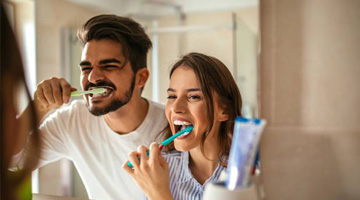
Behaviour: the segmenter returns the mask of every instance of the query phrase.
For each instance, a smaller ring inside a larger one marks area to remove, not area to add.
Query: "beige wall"
[[[37,60],[37,78],[38,82],[52,76],[61,76],[60,43],[60,29],[63,27],[79,27],[91,17],[99,13],[71,3],[67,1],[45,0],[36,0],[36,8],[35,6],[36,14],[36,38]]]
[[[36,46],[37,78],[37,83],[52,76],[59,77],[61,76],[61,58],[60,29],[63,27],[78,27],[91,17],[99,13],[62,0],[35,0],[36,36]],[[64,195],[63,187],[60,185],[64,177],[61,177],[61,162],[56,162],[40,169],[39,173],[40,179],[40,193],[59,195]],[[79,187],[77,184],[75,187]]]
[[[360,174],[359,170],[360,162],[360,78],[360,1],[354,0],[345,0],[341,1],[333,0],[261,0],[261,13],[261,116],[269,121],[262,141],[261,156],[262,172],[266,195],[268,200],[289,199],[310,199],[360,199]]]
[[[233,31],[230,29],[218,29],[220,30],[208,31],[190,31],[182,33],[182,37],[179,33],[163,33],[159,34],[159,101],[165,104],[167,95],[166,91],[169,84],[169,72],[171,67],[181,56],[194,51],[199,52],[219,58],[225,65],[229,67],[230,71],[233,71],[233,61],[234,57],[233,52],[233,36],[232,38]],[[213,13],[187,14],[184,22],[184,26],[212,26],[220,24],[228,24],[232,22],[232,12],[211,12]],[[164,28],[178,26],[179,23],[176,17],[164,17],[158,20],[158,24],[159,28]]]
[[[184,54],[194,51],[217,57],[229,68],[238,84],[245,103],[243,109],[248,116],[257,116],[257,82],[258,73],[257,69],[258,39],[258,7],[252,7],[230,11],[206,12],[185,14],[184,26],[206,26],[227,25],[231,24],[235,19],[236,23],[236,31],[229,28],[201,31],[189,31],[181,33],[162,33],[158,35],[159,49],[159,101],[166,104],[166,92],[169,82],[169,70],[174,63]],[[158,24],[159,28],[165,28],[178,26],[179,22],[176,16],[171,17],[168,16],[158,19]],[[151,98],[152,81],[153,77],[151,75],[143,96]],[[150,71],[152,74],[152,65],[150,64]]]

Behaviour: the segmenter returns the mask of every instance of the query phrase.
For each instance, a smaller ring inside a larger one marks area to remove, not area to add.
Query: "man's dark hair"
[[[140,24],[131,19],[126,17],[122,17],[114,15],[98,15],[88,20],[78,32],[77,35],[79,40],[84,44],[92,40],[109,39],[120,43],[122,47],[124,56],[125,58],[125,62],[130,61],[132,69],[135,74],[139,69],[147,67],[147,51],[151,48],[152,44],[149,38]]]

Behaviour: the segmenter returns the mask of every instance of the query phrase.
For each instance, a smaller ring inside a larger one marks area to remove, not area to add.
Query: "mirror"
[[[68,0],[58,1],[39,0],[33,1],[36,12],[35,18],[36,36],[36,51],[37,83],[52,76],[66,78],[69,82],[80,89],[79,78],[80,74],[79,65],[82,45],[76,39],[76,29],[91,17],[99,14],[108,13],[131,17],[144,26],[153,43],[153,47],[148,58],[148,67],[151,74],[142,96],[162,103],[166,103],[166,91],[169,81],[169,70],[171,66],[181,55],[193,51],[204,53],[218,58],[229,68],[236,80],[243,98],[243,113],[245,117],[256,117],[258,110],[258,88],[259,16],[258,0],[231,0],[219,1],[211,0],[189,1],[169,0],[163,1],[145,0]],[[39,192],[49,194],[80,197],[87,197],[86,192],[75,169],[69,161],[62,161],[44,167],[40,170],[39,187]]]

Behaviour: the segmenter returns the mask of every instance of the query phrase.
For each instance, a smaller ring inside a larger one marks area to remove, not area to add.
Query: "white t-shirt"
[[[127,154],[132,151],[136,150],[139,145],[148,145],[155,141],[161,141],[160,131],[164,129],[167,124],[163,105],[149,101],[149,109],[145,119],[142,123],[136,130],[126,134],[121,135],[111,130],[102,116],[98,117],[91,114],[88,110],[84,100],[72,101],[71,106],[67,106],[58,110],[49,116],[40,127],[43,143],[42,153],[40,161],[40,166],[50,163],[65,157],[72,160],[82,179],[88,193],[90,199],[106,200],[139,199],[143,198],[144,194],[129,175],[123,170],[122,165],[127,159]]]

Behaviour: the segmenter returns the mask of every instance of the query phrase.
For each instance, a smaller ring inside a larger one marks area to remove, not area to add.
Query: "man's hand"
[[[34,98],[34,102],[37,112],[39,120],[40,119],[49,111],[53,109],[56,109],[60,107],[65,103],[68,103],[70,99],[70,95],[72,91],[76,91],[78,89],[71,87],[71,86],[65,79],[52,77],[52,78],[43,81],[37,85],[37,89],[35,92]]]
[[[127,173],[129,173],[150,200],[170,200],[172,199],[170,191],[169,170],[168,164],[161,155],[158,144],[153,142],[150,146],[149,157],[147,154],[148,149],[144,146],[139,146],[137,151],[129,153],[129,160],[133,166],[133,170],[128,166],[126,161],[123,165],[123,167]]]

